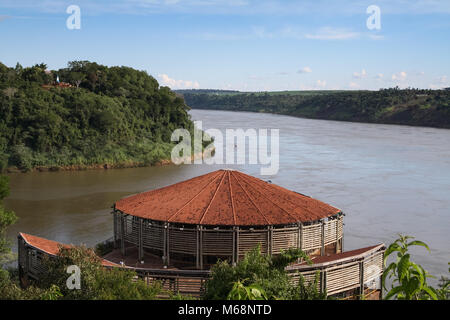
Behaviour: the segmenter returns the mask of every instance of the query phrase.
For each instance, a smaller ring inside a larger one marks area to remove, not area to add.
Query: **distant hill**
[[[170,141],[171,132],[177,128],[186,128],[192,131],[194,126],[187,112],[188,108],[183,100],[167,87],[160,87],[157,81],[145,72],[126,67],[108,67],[87,61],[74,61],[68,63],[68,67],[60,70],[47,70],[45,63],[25,68],[18,64],[13,69],[0,63],[0,169],[16,167],[21,170],[59,168],[116,167],[150,165],[169,158],[173,145]]]
[[[383,89],[376,91],[291,91],[269,92],[229,92],[217,90],[206,91],[202,90],[178,91],[184,98],[188,106],[194,109],[203,109],[262,112],[318,119],[391,124],[396,124],[445,128],[450,128],[450,90],[401,89],[397,88]]]

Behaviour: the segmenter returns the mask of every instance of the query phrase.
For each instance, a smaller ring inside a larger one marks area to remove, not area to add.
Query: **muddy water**
[[[433,250],[430,254],[421,248],[414,251],[419,261],[434,275],[447,274],[447,263],[450,259],[450,139],[450,130],[389,125],[379,125],[303,119],[277,115],[199,110],[192,110],[191,114],[194,120],[203,120],[203,129],[210,128],[224,129],[229,128],[280,128],[280,170],[275,176],[260,176],[260,168],[256,165],[231,166],[187,165],[129,169],[17,174],[10,175],[12,194],[6,201],[6,206],[14,210],[20,218],[17,224],[8,232],[13,241],[18,231],[34,234],[67,243],[84,243],[91,246],[112,235],[111,205],[119,198],[146,190],[164,186],[224,167],[234,167],[244,172],[273,182],[287,188],[312,196],[342,209],[346,214],[344,231],[345,239],[345,251],[381,242],[388,243],[394,239],[397,233],[413,235],[429,244]]]

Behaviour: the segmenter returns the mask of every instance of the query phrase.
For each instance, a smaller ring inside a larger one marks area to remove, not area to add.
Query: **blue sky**
[[[360,0],[338,1],[200,0],[102,0],[98,1],[78,0],[0,0],[0,62],[12,67],[18,62],[25,66],[43,62],[53,69],[64,68],[69,60],[88,60],[107,65],[124,65],[147,71],[162,84],[175,88],[202,88],[235,89],[243,91],[333,89],[376,89],[397,86],[404,87],[437,88],[450,87],[450,1],[418,0],[364,1]],[[69,5],[78,5],[81,10],[81,30],[69,30],[66,26],[67,15],[66,10]],[[369,15],[365,12],[369,5],[377,5],[381,12],[381,30],[369,30],[365,24]]]

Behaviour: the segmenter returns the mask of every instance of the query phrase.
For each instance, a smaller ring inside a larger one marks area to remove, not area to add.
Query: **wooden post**
[[[196,268],[199,269],[200,269],[200,228],[197,224],[196,239]]]
[[[268,236],[267,253],[271,256],[273,253],[273,226],[269,226],[268,229]]]
[[[200,265],[200,269],[204,270],[203,269],[203,228],[204,227],[200,226],[200,240],[199,251]]]
[[[321,279],[320,292],[323,293],[324,293],[326,288],[325,279],[325,271],[326,273],[325,269],[321,269],[321,275],[320,273]]]
[[[140,263],[142,261],[144,257],[143,256],[143,219],[141,218],[139,218],[138,233],[138,259]]]
[[[164,223],[163,238],[163,259],[164,267],[166,267],[166,269],[168,265],[167,264],[167,223]]]
[[[236,250],[235,245],[236,247],[236,228],[234,225],[232,233],[232,240],[233,238],[232,245],[232,265],[235,266],[236,264],[236,255],[235,257]]]
[[[170,264],[170,225],[171,224],[167,223],[167,257],[166,255],[167,266],[171,265]]]
[[[339,249],[339,230],[340,216],[338,215],[336,219],[336,234],[335,253],[339,253],[340,252]]]
[[[362,260],[359,265],[360,265],[360,299],[362,299],[364,294],[364,260]]]
[[[124,257],[126,253],[125,246],[125,218],[123,213],[120,214],[121,228],[121,252]]]
[[[304,244],[303,237],[303,233],[304,235],[303,228],[303,224],[301,221],[299,229],[300,237],[300,245],[299,247],[302,251],[303,249],[303,242]]]
[[[117,248],[117,242],[118,238],[117,229],[117,214],[115,210],[112,213],[113,217],[114,239],[114,248]]]
[[[239,227],[236,227],[236,262],[240,261],[239,260],[239,229],[240,231]]]
[[[321,220],[321,252],[321,256],[324,256],[325,254],[325,221],[323,220]]]

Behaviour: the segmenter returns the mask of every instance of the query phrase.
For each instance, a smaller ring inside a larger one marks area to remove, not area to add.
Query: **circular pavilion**
[[[343,214],[341,210],[315,199],[234,170],[219,170],[201,176],[158,189],[123,198],[114,204],[114,244],[120,248],[124,256],[131,246],[137,251],[138,261],[143,261],[146,253],[161,257],[164,266],[177,265],[206,269],[218,259],[226,259],[234,263],[259,244],[263,253],[278,254],[282,251],[292,247],[301,249],[312,256],[343,252]]]

